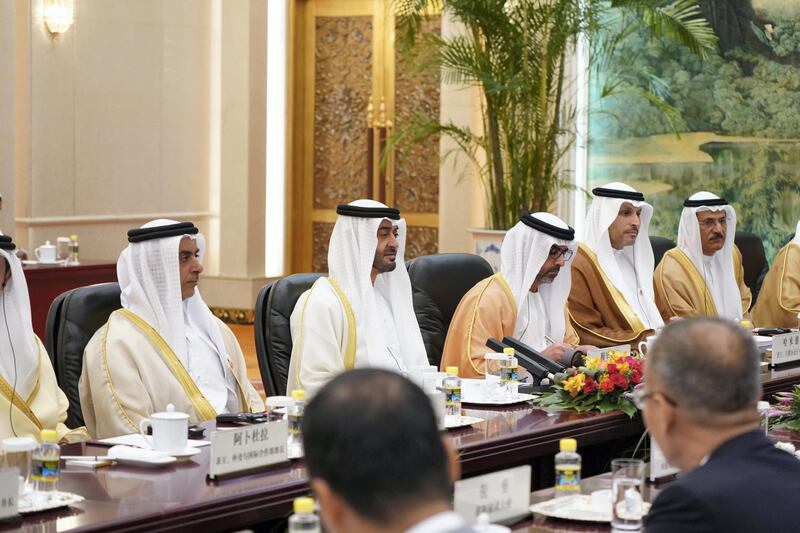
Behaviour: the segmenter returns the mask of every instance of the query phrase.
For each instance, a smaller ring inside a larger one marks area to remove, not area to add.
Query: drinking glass
[[[504,399],[505,395],[505,389],[501,381],[501,374],[504,361],[509,357],[501,353],[485,353],[484,357],[485,363],[485,384],[484,395],[487,400],[491,401]]]
[[[644,461],[637,459],[616,459],[611,462],[612,482],[612,528],[622,530],[638,530],[642,528],[643,505],[644,471]]]

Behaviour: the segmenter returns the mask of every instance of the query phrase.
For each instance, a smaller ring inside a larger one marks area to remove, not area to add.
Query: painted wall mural
[[[763,239],[770,260],[794,230],[800,214],[800,0],[704,0],[699,5],[719,39],[719,54],[702,61],[677,45],[634,35],[621,47],[617,61],[626,61],[636,76],[656,89],[679,111],[677,136],[666,117],[643,98],[622,95],[600,98],[604,72],[592,77],[589,137],[589,188],[611,181],[624,181],[643,191],[656,209],[650,233],[675,239],[683,199],[698,190],[708,190],[728,199],[737,210],[737,229],[755,233]]]

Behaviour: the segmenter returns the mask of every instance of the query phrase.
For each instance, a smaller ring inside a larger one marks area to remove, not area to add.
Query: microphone
[[[541,382],[548,379],[550,383],[544,383],[544,385],[554,382],[554,376],[549,370],[525,354],[517,351],[515,355],[518,361],[525,369],[529,371],[534,378],[542,384]],[[486,343],[487,347],[501,354],[504,348],[508,347],[515,348],[502,343],[493,338],[489,338]],[[505,341],[508,337],[503,340]]]
[[[566,367],[542,355],[531,347],[512,337],[503,337],[503,343],[514,348],[519,353],[521,353],[532,359],[552,373],[563,372]]]

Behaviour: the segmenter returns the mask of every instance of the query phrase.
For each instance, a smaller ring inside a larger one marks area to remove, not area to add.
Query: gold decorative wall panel
[[[396,153],[395,160],[395,181],[394,194],[395,206],[401,210],[428,213],[437,213],[439,197],[439,136],[429,138],[426,142],[413,144]],[[395,126],[402,128],[408,117],[415,113],[422,113],[438,120],[440,113],[440,76],[430,72],[413,72],[413,65],[406,55],[397,50],[395,73]],[[426,31],[441,33],[441,17],[432,17],[425,20]]]
[[[369,98],[372,91],[372,40],[373,24],[372,17],[364,16],[343,17],[317,17],[315,21],[315,86],[314,93],[313,206],[318,209],[333,209],[339,204],[366,196],[366,139],[365,116]],[[314,239],[315,247],[314,259],[315,267],[317,262],[316,245],[317,238],[315,233]]]
[[[417,226],[409,226],[407,232],[405,260],[409,260],[416,257],[433,254],[438,252],[438,228]]]
[[[313,222],[313,251],[312,272],[328,273],[327,254],[329,245],[329,241],[333,230],[334,223]]]

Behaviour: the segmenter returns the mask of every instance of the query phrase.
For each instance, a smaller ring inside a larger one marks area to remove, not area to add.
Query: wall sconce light
[[[43,13],[43,20],[49,32],[55,35],[63,33],[68,30],[74,21],[74,9],[73,0],[44,0]]]

